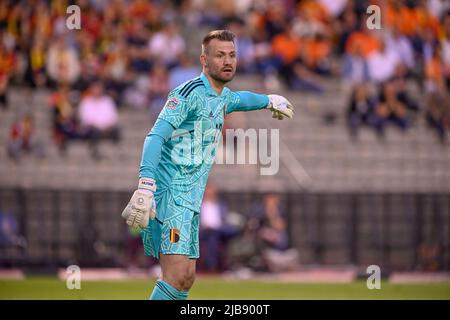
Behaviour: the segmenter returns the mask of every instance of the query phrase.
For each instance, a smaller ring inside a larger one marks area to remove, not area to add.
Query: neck
[[[211,86],[215,92],[219,95],[221,95],[221,93],[225,85],[225,83],[221,81],[218,81],[212,78],[204,69],[203,72],[208,79]]]

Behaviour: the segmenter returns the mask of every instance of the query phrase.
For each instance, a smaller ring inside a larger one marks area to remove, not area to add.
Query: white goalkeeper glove
[[[271,110],[273,119],[274,118],[278,118],[276,119],[281,120],[285,118],[285,117],[289,118],[293,118],[294,112],[294,110],[292,104],[285,98],[283,96],[272,94],[273,95],[268,95],[269,101],[267,108]]]
[[[138,189],[134,191],[131,199],[123,211],[121,216],[125,219],[128,225],[133,228],[139,228],[143,229],[147,227],[150,219],[154,219],[156,215],[156,204],[154,198],[154,193],[156,190],[156,184],[154,180],[149,178],[141,178],[138,185]]]

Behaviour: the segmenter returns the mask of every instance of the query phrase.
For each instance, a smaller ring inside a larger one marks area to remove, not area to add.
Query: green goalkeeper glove
[[[272,113],[272,117],[277,119],[280,120],[284,119],[285,117],[289,118],[293,118],[294,112],[293,106],[292,105],[287,99],[282,96],[273,94],[274,95],[268,95],[269,101],[269,105],[266,107],[270,109]]]
[[[150,219],[154,219],[156,215],[156,204],[154,198],[154,193],[156,190],[156,184],[154,180],[149,178],[141,178],[139,181],[138,188],[133,194],[131,199],[123,211],[121,216],[125,219],[128,225],[133,228],[139,228],[143,229],[147,227]]]

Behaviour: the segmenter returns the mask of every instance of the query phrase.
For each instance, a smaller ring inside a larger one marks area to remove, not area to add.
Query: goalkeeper
[[[161,277],[157,281],[149,299],[158,300],[177,300],[186,299],[195,277],[196,260],[199,256],[199,214],[203,195],[212,163],[203,158],[206,151],[216,147],[221,135],[225,115],[232,112],[270,109],[273,118],[281,119],[293,117],[293,106],[284,98],[278,95],[266,95],[243,91],[234,92],[224,86],[235,76],[237,60],[233,33],[227,30],[217,30],[209,33],[203,39],[200,61],[202,66],[202,73],[197,77],[179,86],[170,92],[166,103],[145,140],[142,154],[138,187],[122,214],[128,225],[140,229],[145,254],[159,259],[162,271]],[[201,161],[192,160],[193,153],[188,150],[197,150],[193,156],[202,155]],[[202,135],[200,142],[195,131],[201,129]]]

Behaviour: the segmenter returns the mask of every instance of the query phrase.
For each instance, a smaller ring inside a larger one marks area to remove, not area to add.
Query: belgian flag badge
[[[170,231],[170,242],[173,243],[177,243],[179,241],[180,237],[180,230],[176,229],[177,228],[172,228]]]

